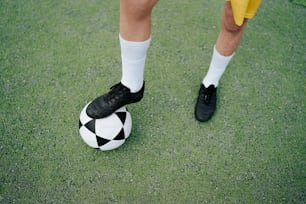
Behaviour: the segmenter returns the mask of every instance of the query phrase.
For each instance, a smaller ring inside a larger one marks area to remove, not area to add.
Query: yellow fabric
[[[232,7],[235,23],[240,26],[240,25],[244,24],[243,23],[244,18],[252,18],[255,14],[261,2],[261,0],[225,0],[230,2]]]

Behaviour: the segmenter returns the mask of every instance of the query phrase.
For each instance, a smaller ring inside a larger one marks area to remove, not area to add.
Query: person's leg
[[[207,73],[203,80],[200,88],[195,111],[195,115],[196,119],[203,122],[209,120],[213,115],[215,111],[216,107],[216,89],[218,85],[220,79],[239,44],[241,40],[243,33],[245,27],[247,23],[247,19],[246,18],[241,26],[236,25],[233,16],[233,14],[230,2],[225,2],[224,8],[222,14],[222,21],[221,30],[218,36],[213,52],[213,54],[209,68]]]
[[[247,19],[246,18],[241,26],[236,25],[233,16],[233,14],[230,2],[226,2],[222,14],[222,19],[221,30],[216,41],[210,66],[207,74],[203,80],[203,84],[207,87],[211,85],[218,86],[218,83],[228,64],[230,60],[234,54],[240,42],[243,35],[244,29],[247,23]]]
[[[120,34],[125,40],[130,41],[142,42],[150,38],[151,32],[151,17],[152,11],[154,7],[158,0],[120,0]]]
[[[122,63],[122,76],[121,83],[125,86],[129,88],[133,93],[138,92],[142,88],[144,80],[144,72],[146,57],[147,49],[149,48],[151,39],[151,16],[154,5],[157,3],[157,0],[121,0],[120,3],[120,37],[119,35],[121,49]]]
[[[216,44],[216,48],[219,53],[224,56],[229,56],[233,54],[236,50],[237,49],[242,37],[244,29],[247,23],[247,19],[246,18],[241,26],[236,25],[234,20],[233,17],[233,12],[231,8],[230,2],[226,2],[224,6],[224,9],[222,15],[222,19],[221,30],[217,39]]]
[[[122,62],[122,77],[121,82],[114,86],[112,88],[110,92],[98,97],[92,102],[88,106],[86,111],[89,116],[93,118],[102,118],[108,116],[121,107],[128,104],[137,102],[142,99],[144,90],[144,69],[147,49],[149,48],[151,35],[151,14],[154,6],[158,0],[120,0],[120,31],[119,38],[121,50]]]

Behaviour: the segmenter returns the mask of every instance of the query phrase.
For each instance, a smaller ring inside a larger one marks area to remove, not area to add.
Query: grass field
[[[121,73],[118,37],[118,1],[90,0],[86,1],[50,0],[0,0],[0,203],[203,203],[306,203],[305,141],[306,129],[305,105],[306,99],[306,8],[284,0],[264,0],[254,20],[250,21],[240,47],[228,68],[219,86],[217,112],[213,119],[207,123],[199,123],[194,119],[193,112],[198,89],[209,64],[213,46],[220,28],[220,17],[223,1],[191,1],[184,0],[160,1],[154,11],[153,20],[153,40],[149,51],[146,69],[146,93],[143,102],[129,106],[133,121],[133,129],[129,140],[117,150],[108,152],[93,150],[84,144],[78,133],[78,117],[83,106],[90,100],[107,91],[109,87],[120,80]]]

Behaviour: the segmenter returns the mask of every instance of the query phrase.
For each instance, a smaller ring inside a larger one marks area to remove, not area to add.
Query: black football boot
[[[130,89],[125,86],[124,86],[121,82],[111,87],[111,90],[107,93],[93,100],[88,106],[86,110],[87,115],[90,117],[97,119],[106,117],[110,115],[118,109],[128,104],[134,103],[139,101],[143,98],[144,90],[144,83],[142,87],[138,92],[134,93],[131,93]]]
[[[203,122],[208,121],[213,115],[216,109],[216,101],[217,89],[214,85],[210,85],[207,89],[202,83],[201,85],[195,108],[195,117],[198,121]]]

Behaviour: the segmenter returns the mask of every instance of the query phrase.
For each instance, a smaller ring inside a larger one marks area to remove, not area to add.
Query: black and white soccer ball
[[[86,144],[93,148],[99,149],[103,151],[112,150],[117,148],[123,144],[129,136],[131,132],[132,126],[132,119],[130,114],[126,107],[122,107],[109,116],[105,118],[98,119],[94,119],[88,116],[86,112],[86,109],[89,104],[87,104],[83,109],[80,114],[79,127],[79,131],[82,138]]]

